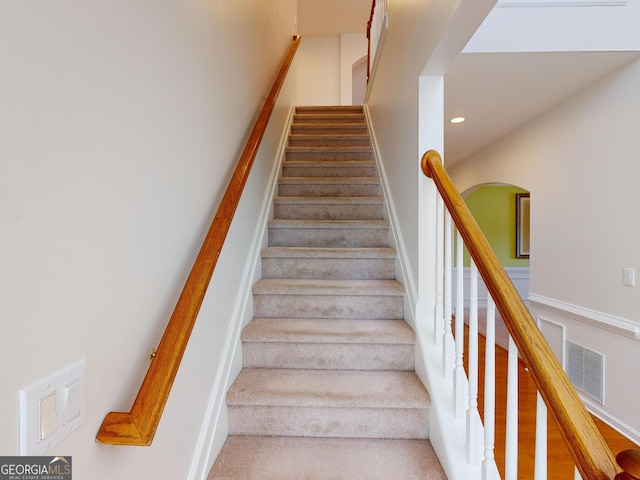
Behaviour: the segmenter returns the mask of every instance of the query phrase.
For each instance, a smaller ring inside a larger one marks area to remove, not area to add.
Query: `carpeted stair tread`
[[[369,161],[373,159],[373,154],[370,147],[288,147],[286,153],[286,161],[316,161],[320,162],[339,161]]]
[[[328,160],[306,159],[299,159],[297,160],[286,160],[282,162],[283,172],[294,169],[298,170],[303,169],[323,169],[330,172],[334,171],[338,172],[342,170],[350,170],[361,169],[371,170],[376,168],[375,161],[369,159],[365,160]],[[283,177],[290,176],[296,176],[283,173]],[[348,175],[351,176],[362,176],[360,175]]]
[[[338,259],[365,258],[378,258],[395,259],[396,253],[394,249],[383,247],[359,248],[325,248],[303,247],[265,247],[262,251],[262,258],[315,258]]]
[[[269,278],[346,279],[395,279],[395,250],[388,248],[323,248],[301,247],[265,247],[262,252],[262,278]]]
[[[325,161],[309,160],[286,160],[282,162],[283,167],[294,166],[316,166],[320,167],[324,166],[329,167],[341,167],[364,166],[375,166],[375,161],[371,160],[338,160],[334,161],[330,160]]]
[[[330,112],[347,112],[363,113],[363,105],[325,105],[327,106],[319,105],[302,105],[300,106],[296,106],[296,113],[307,113]]]
[[[384,198],[379,196],[345,197],[324,197],[316,196],[312,197],[304,196],[278,196],[274,198],[274,203],[279,204],[313,204],[336,205],[352,204],[377,205],[384,204]]]
[[[294,184],[298,183],[319,184],[342,184],[346,185],[357,184],[372,184],[379,185],[379,180],[375,177],[339,177],[282,177],[279,181],[280,184]]]
[[[284,228],[315,229],[324,229],[328,230],[335,229],[389,229],[389,222],[386,220],[369,219],[361,220],[321,220],[273,219],[268,222],[268,226],[273,229]]]
[[[305,153],[347,153],[349,152],[358,153],[362,152],[371,153],[373,149],[369,146],[342,146],[338,147],[332,146],[290,146],[286,148],[286,152]]]
[[[404,286],[396,280],[341,280],[311,279],[260,279],[253,286],[253,295],[285,295],[336,296],[370,296],[383,297],[388,296],[393,297],[404,296]]]
[[[294,113],[293,123],[345,123],[349,124],[356,123],[360,123],[364,124],[366,121],[364,113],[354,112],[341,112],[337,113],[329,112],[315,112],[311,113]]]
[[[307,134],[330,135],[338,133],[343,134],[364,134],[368,132],[367,124],[361,123],[294,123],[291,128],[292,134]]]
[[[227,394],[227,404],[231,406],[272,406],[377,409],[428,409],[430,405],[429,395],[415,373],[399,371],[323,370],[310,370],[251,368],[244,368]]]
[[[306,133],[300,134],[293,134],[289,136],[289,146],[335,146],[339,145],[364,146],[370,146],[371,144],[369,135],[365,133],[339,134],[319,134],[315,135]]]
[[[242,342],[258,342],[275,343],[279,342],[314,343],[399,344],[415,345],[415,332],[402,320],[337,319],[263,318],[254,318],[242,331]]]
[[[405,480],[447,480],[429,441],[425,440],[354,439],[336,438],[305,438],[262,436],[229,436],[207,480],[388,480],[392,479]]]
[[[307,220],[278,218],[268,221],[269,244],[273,246],[324,247],[344,248],[353,247],[389,247],[389,221],[377,219],[351,220],[332,219],[324,220]]]

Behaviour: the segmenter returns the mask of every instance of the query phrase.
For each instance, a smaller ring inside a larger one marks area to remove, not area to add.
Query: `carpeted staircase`
[[[446,479],[428,440],[429,395],[414,372],[414,331],[403,321],[404,287],[395,280],[396,252],[390,248],[390,229],[362,107],[297,107],[274,206],[274,219],[269,222],[269,246],[262,251],[262,278],[253,286],[254,318],[242,333],[244,368],[226,395],[229,415],[229,436],[208,478],[241,480],[364,479]]]

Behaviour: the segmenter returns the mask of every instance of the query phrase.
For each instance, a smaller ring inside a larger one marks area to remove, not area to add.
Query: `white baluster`
[[[444,332],[443,297],[444,279],[444,223],[443,219],[444,215],[444,204],[442,199],[438,194],[436,208],[436,300],[434,316],[434,337],[437,348],[441,346]]]
[[[445,329],[443,341],[443,363],[445,379],[449,381],[453,378],[453,372],[455,364],[455,347],[452,329],[452,250],[452,223],[450,213],[445,208],[444,239],[444,315]]]
[[[463,255],[464,247],[462,237],[458,231],[456,238],[456,296],[455,319],[455,359],[454,382],[454,409],[456,418],[462,418],[466,410],[467,400],[468,395],[467,391],[466,374],[464,370],[463,360],[464,352],[464,276]]]
[[[484,459],[482,463],[482,479],[487,480],[492,479],[495,467],[494,449],[495,443],[495,313],[496,309],[492,296],[488,295],[487,303],[486,324],[485,367],[484,402],[484,440],[485,444],[484,455]]]
[[[480,446],[481,438],[478,411],[478,271],[475,263],[471,259],[470,278],[470,300],[469,333],[468,368],[469,386],[469,407],[467,411],[467,454],[470,465],[475,466],[480,464]]]
[[[534,480],[546,480],[547,476],[547,408],[539,392],[538,391],[537,396],[536,423],[535,444],[534,473]]]
[[[518,351],[513,338],[509,335],[508,353],[507,390],[506,420],[505,457],[505,480],[517,480],[518,460],[518,372],[519,368],[518,361]]]

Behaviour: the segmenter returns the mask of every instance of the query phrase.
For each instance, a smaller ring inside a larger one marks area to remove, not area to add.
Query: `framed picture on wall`
[[[525,194],[516,194],[516,258],[523,259],[530,257],[530,193]]]

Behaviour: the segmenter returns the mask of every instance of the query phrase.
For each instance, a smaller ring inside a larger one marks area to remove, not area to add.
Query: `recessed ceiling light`
[[[458,124],[463,122],[466,120],[465,117],[455,117],[450,120],[450,123],[454,124]]]

